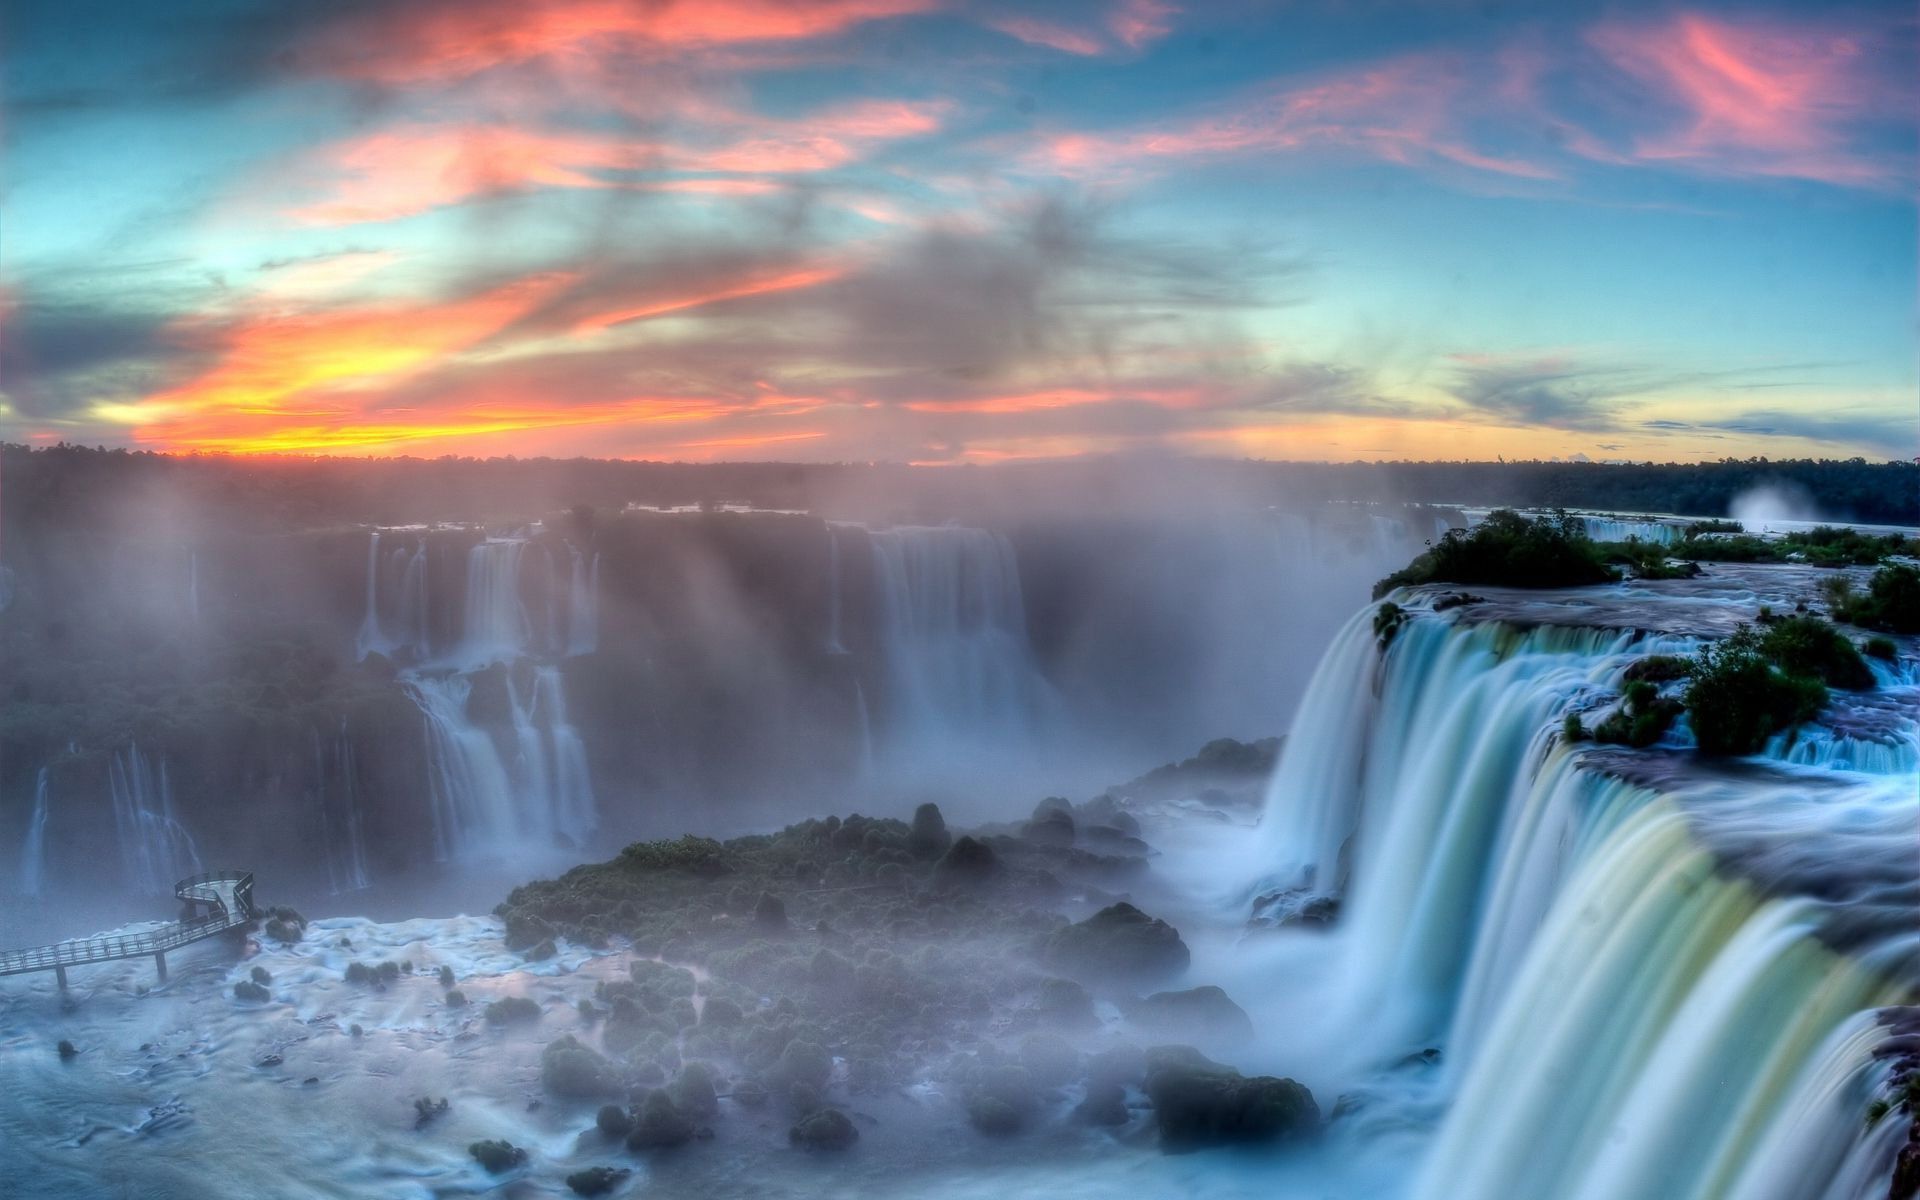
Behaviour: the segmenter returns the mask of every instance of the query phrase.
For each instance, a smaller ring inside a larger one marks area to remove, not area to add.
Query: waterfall
[[[197,625],[200,617],[199,577],[197,551],[190,551],[188,565],[187,596],[187,607],[190,620]]]
[[[837,527],[828,522],[825,527],[828,550],[828,559],[826,573],[828,593],[828,628],[825,647],[825,652],[830,655],[846,655],[848,651],[844,644],[842,634],[842,595],[841,560]]]
[[[874,767],[874,755],[870,715],[863,686],[857,678],[854,685],[859,752],[858,767],[858,778],[863,780],[872,778]]]
[[[1016,746],[1030,743],[1046,690],[1031,657],[1017,563],[1010,543],[1000,534],[974,527],[895,527],[872,532],[880,639],[887,671],[886,728],[889,750],[934,752],[961,742],[985,739]]]
[[[509,677],[505,682],[509,727],[497,733],[474,722],[468,710],[475,677],[448,673],[407,677],[404,682],[426,721],[430,796],[439,859],[509,857],[521,849],[583,844],[596,828],[597,812],[583,744],[567,719],[562,681],[557,667],[544,666],[533,669],[531,689],[526,693]]]
[[[1584,516],[1579,518],[1588,537],[1595,541],[1608,542],[1619,542],[1631,539],[1661,545],[1672,545],[1682,540],[1684,529],[1680,526],[1652,520],[1627,520],[1610,517]]]
[[[364,617],[356,641],[357,655],[361,660],[376,652],[385,652],[385,643],[382,637],[378,606],[379,596],[379,549],[381,530],[370,530],[366,566]]]
[[[571,549],[571,569],[568,592],[568,610],[566,652],[570,657],[596,652],[598,643],[600,569],[601,557],[596,551],[589,560],[578,547]]]
[[[119,854],[128,884],[143,895],[166,895],[180,878],[199,873],[203,868],[193,837],[174,816],[172,790],[164,758],[156,768],[131,742],[126,751],[114,753],[109,764],[109,783]]]
[[[335,895],[368,887],[371,882],[357,797],[355,758],[344,721],[333,742],[331,758],[324,752],[319,729],[312,730],[316,776],[316,798],[331,892]],[[329,779],[336,781],[336,787],[328,787]]]
[[[411,649],[416,657],[424,659],[430,655],[428,592],[428,548],[424,537],[407,558],[402,577],[398,618],[405,637],[401,645]]]
[[[1695,640],[1574,626],[1477,623],[1428,610],[1420,594],[1398,597],[1411,611],[1383,653],[1366,609],[1348,624],[1320,664],[1271,785],[1248,876],[1255,889],[1312,889],[1344,898],[1326,947],[1328,1031],[1353,1057],[1383,1064],[1427,1045],[1445,1051],[1433,1098],[1452,1098],[1414,1191],[1417,1200],[1552,1196],[1583,1200],[1850,1200],[1888,1169],[1891,1135],[1868,1133],[1861,1116],[1882,1071],[1873,1054],[1885,1037],[1871,1010],[1906,998],[1920,975],[1920,863],[1920,799],[1914,790],[1912,693],[1842,698],[1793,744],[1729,767],[1695,756],[1682,725],[1663,746],[1641,751],[1565,743],[1558,729],[1566,712],[1603,713],[1637,657],[1688,652]]]
[[[33,806],[22,847],[19,876],[19,892],[26,896],[38,896],[42,890],[45,866],[45,834],[48,817],[49,769],[43,766],[36,773]]]
[[[532,630],[520,593],[520,565],[525,543],[522,539],[488,539],[473,545],[468,556],[463,629],[456,655],[463,665],[474,666],[510,661],[526,651]]]

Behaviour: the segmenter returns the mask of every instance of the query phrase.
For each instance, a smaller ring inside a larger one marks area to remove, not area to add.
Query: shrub
[[[502,1024],[537,1019],[542,1012],[537,1002],[523,997],[508,997],[490,1003],[485,1010],[485,1019],[491,1023]]]
[[[1407,618],[1405,610],[1395,603],[1389,601],[1381,604],[1375,613],[1372,624],[1373,630],[1380,648],[1383,652],[1388,649]]]
[[[1721,642],[1700,651],[1684,701],[1699,748],[1707,754],[1749,754],[1757,751],[1776,733],[1811,719],[1826,704],[1826,688],[1818,678],[1792,675],[1777,668],[1764,651],[1762,635],[1752,628],[1745,628]]]
[[[548,1090],[562,1097],[588,1099],[618,1094],[621,1085],[611,1063],[568,1034],[548,1045],[542,1052],[542,1083]]]
[[[1890,662],[1895,661],[1897,657],[1897,647],[1891,639],[1884,636],[1875,636],[1868,639],[1864,644],[1863,651],[1866,656]]]
[[[1874,687],[1874,678],[1851,641],[1823,619],[1805,615],[1786,618],[1776,622],[1768,629],[1762,641],[1763,652],[1789,674],[1818,677],[1828,685],[1848,690],[1862,690]]]
[[[1376,583],[1373,594],[1376,600],[1398,587],[1437,582],[1539,588],[1587,585],[1615,581],[1619,576],[1603,562],[1601,550],[1587,537],[1580,522],[1565,513],[1533,520],[1503,508],[1492,513],[1471,531],[1451,530],[1403,570]]]
[[[1848,590],[1835,599],[1833,605],[1836,617],[1861,627],[1903,634],[1920,633],[1920,570],[1906,564],[1893,564],[1879,568],[1872,577],[1867,594],[1862,596]]]
[[[1562,725],[1562,739],[1568,743],[1577,743],[1585,740],[1587,735],[1578,713],[1569,712],[1564,715]]]

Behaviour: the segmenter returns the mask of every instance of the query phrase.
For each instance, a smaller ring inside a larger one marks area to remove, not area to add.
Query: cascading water
[[[588,654],[597,651],[599,622],[600,555],[597,551],[589,559],[578,547],[570,549],[571,567],[568,598],[568,615],[566,651],[569,656]]]
[[[476,723],[468,710],[475,677],[452,673],[420,674],[403,681],[426,720],[429,778],[438,858],[445,859],[509,857],[519,850],[583,845],[597,826],[596,808],[583,744],[566,717],[562,680],[556,667],[535,667],[528,695],[510,677],[504,682],[510,726],[504,737]]]
[[[829,522],[825,526],[828,555],[826,574],[828,590],[828,628],[825,646],[826,653],[833,655],[844,655],[848,653],[842,638],[842,590],[839,540],[836,526]]]
[[[125,751],[114,753],[109,763],[109,783],[119,852],[128,885],[144,895],[168,894],[177,880],[203,870],[193,837],[175,817],[171,785],[164,758],[157,767],[133,743]]]
[[[1657,521],[1621,519],[1609,517],[1586,516],[1580,518],[1588,538],[1603,542],[1620,542],[1632,539],[1660,545],[1671,545],[1680,541],[1685,533],[1681,526]]]
[[[327,753],[317,727],[313,732],[317,808],[320,818],[330,887],[333,894],[367,888],[371,881],[357,797],[356,770],[352,742],[343,723]]]
[[[1326,948],[1332,1013],[1326,1033],[1358,1061],[1386,1064],[1426,1045],[1445,1049],[1439,1093],[1454,1097],[1414,1192],[1422,1200],[1562,1195],[1579,1200],[1663,1200],[1668,1197],[1807,1200],[1856,1196],[1829,1179],[1884,1180],[1893,1139],[1866,1134],[1860,1118],[1875,1082],[1873,1009],[1911,994],[1920,961],[1920,876],[1910,850],[1920,839],[1910,692],[1844,697],[1815,725],[1734,772],[1695,760],[1683,722],[1662,747],[1636,752],[1564,743],[1561,717],[1604,713],[1634,658],[1688,652],[1698,638],[1578,626],[1582,601],[1518,625],[1432,612],[1419,594],[1395,597],[1412,612],[1382,654],[1369,609],[1354,617],[1321,662],[1272,783],[1250,875],[1266,903],[1303,892],[1341,896],[1344,905]],[[1881,681],[1904,687],[1904,666]]]
[[[379,612],[379,589],[380,567],[379,550],[381,530],[370,530],[365,575],[365,599],[363,620],[356,640],[357,656],[362,659],[375,652],[384,652],[386,644],[382,636]]]
[[[489,663],[510,661],[526,651],[532,630],[520,592],[520,565],[525,544],[524,540],[488,538],[472,546],[468,556],[463,631],[455,655],[460,664],[478,667]]]
[[[41,894],[45,869],[45,838],[49,812],[49,770],[42,766],[36,774],[33,805],[22,847],[17,890],[23,895],[32,897]]]
[[[975,527],[895,527],[872,532],[880,637],[886,667],[885,742],[889,754],[938,753],[957,745],[984,740],[1015,748],[1031,743],[1045,703],[1046,687],[1032,661],[1017,563],[1010,543],[1002,535]]]

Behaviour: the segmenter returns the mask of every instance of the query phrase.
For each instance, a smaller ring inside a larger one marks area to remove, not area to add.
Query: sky
[[[932,0],[174,0],[14,0],[6,6],[0,264],[0,439],[198,452],[978,463],[1143,452],[1286,459],[1913,457],[1920,448],[1916,331],[1916,16],[1912,4],[1778,3],[1057,0],[1046,5]]]

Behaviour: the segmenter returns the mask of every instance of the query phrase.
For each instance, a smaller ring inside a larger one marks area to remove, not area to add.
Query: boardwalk
[[[109,936],[69,941],[50,946],[14,951],[0,951],[0,976],[47,970],[54,971],[62,990],[67,986],[67,967],[152,955],[161,979],[167,978],[165,952],[249,923],[255,916],[252,873],[210,872],[179,881],[174,893],[195,915],[162,928],[128,936]]]

